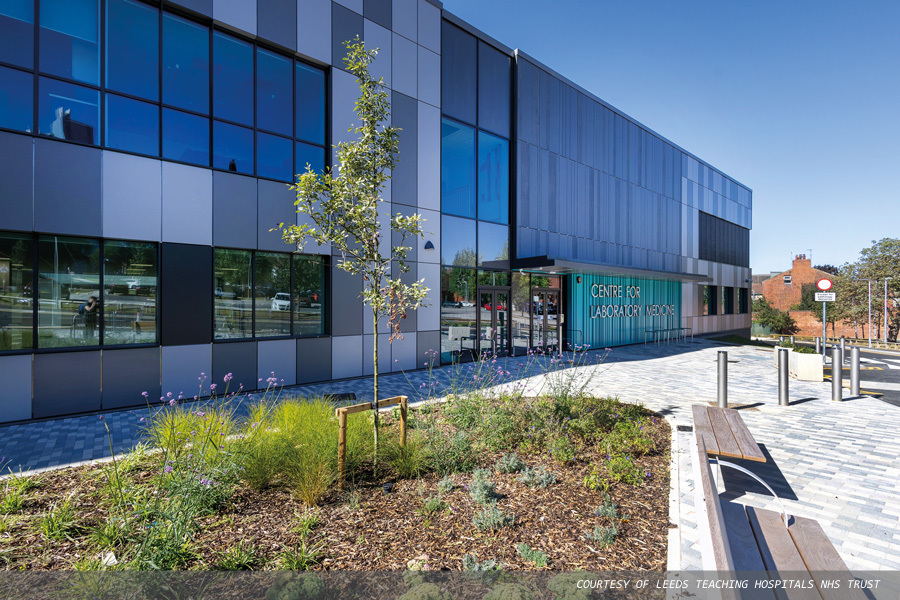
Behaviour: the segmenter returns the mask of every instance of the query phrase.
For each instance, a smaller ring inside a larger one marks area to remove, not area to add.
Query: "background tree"
[[[762,326],[770,328],[774,332],[783,335],[790,335],[796,333],[798,329],[794,320],[786,311],[782,311],[771,307],[765,298],[761,297],[753,301],[752,308],[753,321]]]
[[[873,337],[883,338],[882,326],[884,311],[884,282],[886,277],[891,277],[888,288],[889,295],[896,294],[900,284],[900,239],[894,238],[885,238],[878,241],[873,241],[871,246],[862,250],[857,264],[859,277],[873,280],[872,297]],[[896,331],[900,322],[900,314],[889,300],[889,328]],[[868,284],[864,281],[862,285],[866,287],[866,319],[868,319]]]
[[[356,135],[356,140],[337,144],[338,175],[332,169],[320,174],[313,171],[309,165],[291,189],[296,191],[297,212],[305,214],[309,223],[298,225],[279,224],[284,240],[302,251],[308,241],[337,250],[340,255],[336,266],[351,274],[361,274],[363,282],[362,298],[371,309],[374,332],[373,373],[374,403],[379,400],[378,334],[382,320],[386,319],[392,340],[400,338],[399,321],[406,316],[406,311],[421,306],[428,290],[421,280],[408,285],[401,281],[401,274],[408,272],[407,256],[410,248],[405,240],[424,236],[421,215],[385,214],[382,192],[395,164],[398,147],[398,127],[386,125],[390,116],[390,103],[382,79],[374,80],[368,70],[378,50],[367,50],[358,38],[345,44],[349,53],[344,59],[348,71],[357,77],[361,93],[354,106],[360,123],[351,129]],[[379,411],[374,410],[374,446],[376,466],[379,446]],[[392,246],[391,239],[400,241]]]
[[[818,270],[823,271],[831,275],[838,275],[839,271],[838,267],[830,264],[826,264],[822,265],[818,265],[813,267],[813,268]]]

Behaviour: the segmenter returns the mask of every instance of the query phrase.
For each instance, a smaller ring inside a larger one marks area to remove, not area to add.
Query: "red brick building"
[[[818,280],[832,278],[829,273],[812,267],[811,262],[804,254],[795,255],[791,269],[782,273],[776,274],[762,282],[762,294],[772,307],[789,313],[796,323],[798,328],[798,335],[813,336],[822,336],[822,325],[810,311],[790,311],[791,307],[801,303],[803,285],[815,285]],[[829,326],[828,335],[854,337],[853,327],[842,323],[837,323],[835,333]]]

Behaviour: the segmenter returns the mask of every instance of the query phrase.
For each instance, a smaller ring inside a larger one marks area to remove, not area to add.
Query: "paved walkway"
[[[665,415],[674,428],[691,425],[690,404],[716,400],[716,352],[729,351],[729,403],[748,405],[740,410],[747,425],[771,460],[764,465],[754,463],[749,467],[770,484],[784,501],[789,512],[818,520],[852,570],[900,569],[900,408],[867,397],[831,402],[830,384],[791,381],[791,407],[777,406],[777,379],[771,351],[748,346],[725,346],[699,340],[691,344],[639,345],[614,349],[602,364],[563,371],[597,394],[610,394],[630,402],[638,402]],[[96,415],[0,428],[0,456],[26,469],[43,469],[109,457],[109,445],[104,424]],[[669,569],[700,569],[689,444],[692,433],[676,432],[673,442],[670,518],[678,526],[670,531]],[[471,377],[468,365],[455,374],[451,368],[382,377],[383,394],[406,394],[416,399],[429,389],[441,390],[460,377]],[[110,428],[116,452],[129,447],[139,438],[141,410],[103,414]],[[739,479],[725,472],[725,491],[738,502],[776,510],[775,500],[750,480]],[[371,396],[371,378],[291,388],[289,394],[355,393],[361,400]],[[554,383],[545,377],[515,378],[523,359],[505,359],[489,367],[511,372],[512,385],[526,385],[533,389]],[[735,494],[732,489],[749,490]]]

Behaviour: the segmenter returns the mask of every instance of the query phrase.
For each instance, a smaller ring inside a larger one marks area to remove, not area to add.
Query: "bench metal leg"
[[[714,458],[710,458],[710,462],[722,466],[726,466],[735,469],[748,475],[761,484],[771,493],[781,507],[785,527],[787,528],[789,524],[789,516],[781,500],[768,484],[749,470],[745,468],[729,462]]]

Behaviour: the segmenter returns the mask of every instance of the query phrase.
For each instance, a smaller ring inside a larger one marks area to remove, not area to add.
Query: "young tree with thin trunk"
[[[408,285],[401,281],[401,274],[408,272],[407,256],[411,248],[405,240],[424,237],[421,215],[388,214],[382,194],[398,155],[398,128],[386,125],[390,116],[390,104],[382,79],[375,80],[369,73],[370,65],[377,55],[377,50],[367,50],[358,38],[345,43],[349,53],[344,59],[348,71],[357,77],[361,93],[356,102],[357,126],[349,129],[356,134],[356,140],[336,144],[337,169],[316,174],[309,165],[290,188],[296,192],[296,211],[305,215],[307,223],[296,225],[279,224],[284,240],[301,251],[309,241],[339,251],[336,267],[354,275],[361,275],[363,283],[362,298],[370,308],[375,335],[373,357],[374,383],[374,403],[379,400],[378,333],[384,320],[391,333],[390,341],[401,338],[400,321],[408,311],[422,306],[428,290],[421,280]],[[374,410],[374,444],[376,466],[379,444],[379,411]],[[392,233],[401,239],[397,245],[391,245]]]

